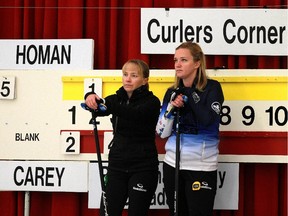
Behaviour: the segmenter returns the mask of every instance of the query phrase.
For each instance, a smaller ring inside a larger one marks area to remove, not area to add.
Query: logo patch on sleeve
[[[211,108],[219,115],[221,110],[221,106],[219,102],[214,102],[211,104]]]

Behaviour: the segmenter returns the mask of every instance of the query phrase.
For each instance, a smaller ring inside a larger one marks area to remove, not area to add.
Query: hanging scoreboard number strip
[[[15,99],[16,94],[15,96],[16,78],[13,76],[4,76],[0,77],[0,99],[9,99],[7,100]]]

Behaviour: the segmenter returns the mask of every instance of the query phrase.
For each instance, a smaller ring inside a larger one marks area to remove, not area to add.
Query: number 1
[[[72,124],[76,124],[76,106],[73,106],[72,108],[67,111],[72,112]]]

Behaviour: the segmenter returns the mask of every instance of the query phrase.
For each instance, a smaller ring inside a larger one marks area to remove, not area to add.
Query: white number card
[[[80,154],[80,132],[78,131],[64,131],[66,132],[61,132],[61,146],[62,154]]]
[[[16,95],[15,92],[16,82],[16,78],[13,76],[4,76],[0,77],[0,99],[7,99],[12,100],[10,99],[15,99]]]
[[[95,93],[100,97],[102,97],[102,79],[100,78],[88,78],[84,79],[84,95],[89,92],[93,92]]]

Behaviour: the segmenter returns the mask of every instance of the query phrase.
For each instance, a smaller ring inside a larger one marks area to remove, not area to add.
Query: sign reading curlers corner
[[[184,41],[192,41],[200,44],[205,54],[212,55],[262,55],[287,56],[287,39],[288,31],[287,27],[288,9],[206,9],[160,8],[141,8],[141,52],[148,54],[173,54],[177,46]]]
[[[60,39],[62,40],[56,39],[58,40],[0,40],[0,69],[70,69],[93,69],[93,63],[94,43],[92,39],[72,39],[68,40]]]

